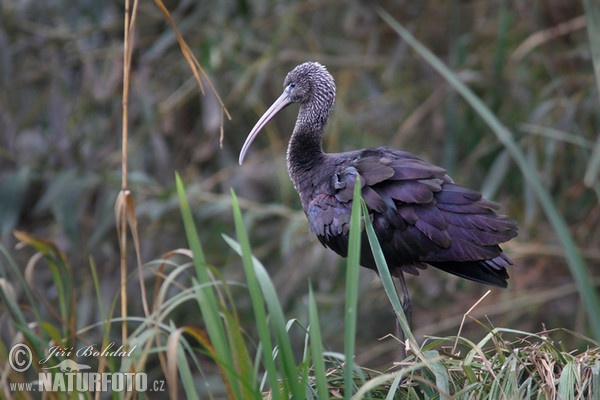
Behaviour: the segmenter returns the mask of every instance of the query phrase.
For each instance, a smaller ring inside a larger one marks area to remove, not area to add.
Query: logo
[[[8,358],[9,364],[12,369],[17,372],[23,372],[27,370],[31,366],[32,362],[32,354],[30,349],[25,343],[20,343],[13,346],[10,351]]]
[[[72,360],[68,359],[63,361],[56,366],[53,367],[43,368],[45,370],[50,370],[54,369],[59,368],[61,372],[65,373],[74,372],[81,372],[79,371],[90,369],[91,367],[87,365],[83,364],[79,364]]]
[[[164,380],[157,380],[148,385],[147,374],[143,372],[119,372],[111,373],[105,372],[101,373],[89,371],[92,366],[82,363],[75,362],[72,358],[107,356],[118,357],[130,357],[136,346],[127,351],[123,350],[123,346],[116,347],[115,343],[110,343],[103,349],[98,349],[93,345],[80,348],[76,351],[72,348],[65,348],[54,346],[48,349],[48,356],[38,362],[39,370],[37,380],[32,382],[10,382],[10,389],[14,392],[36,391],[41,392],[86,392],[90,391],[99,392],[162,391],[166,389]],[[32,366],[32,351],[24,342],[15,345],[10,349],[8,362],[11,368],[16,372],[21,373],[26,371]],[[49,360],[56,357],[66,358],[53,367],[43,367]]]

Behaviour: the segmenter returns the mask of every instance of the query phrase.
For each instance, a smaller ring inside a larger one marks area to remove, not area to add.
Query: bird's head
[[[302,105],[311,105],[307,113],[320,122],[324,124],[332,110],[335,99],[335,84],[333,78],[324,66],[316,62],[307,62],[297,66],[291,71],[287,75],[284,81],[284,88],[283,92],[280,96],[263,115],[256,124],[248,136],[240,152],[239,161],[241,165],[248,149],[260,130],[280,111],[287,106],[293,103],[298,103]]]
[[[315,101],[322,101],[328,98],[335,98],[335,86],[333,78],[324,66],[316,62],[307,62],[299,65],[289,72],[284,81],[284,93],[287,93],[290,102],[304,104]]]

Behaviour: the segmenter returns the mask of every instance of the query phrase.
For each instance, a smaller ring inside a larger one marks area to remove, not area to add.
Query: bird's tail
[[[480,283],[506,288],[508,284],[507,280],[509,277],[505,267],[501,267],[497,266],[493,258],[492,260],[470,261],[454,261],[432,262],[427,262],[432,266],[460,277]]]

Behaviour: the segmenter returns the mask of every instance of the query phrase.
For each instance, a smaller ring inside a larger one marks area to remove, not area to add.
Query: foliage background
[[[200,94],[169,25],[153,2],[142,2],[138,17],[130,100],[130,188],[135,195],[144,262],[186,245],[174,184],[174,170],[179,171],[187,186],[208,260],[232,280],[242,279],[242,264],[221,239],[221,233],[233,235],[229,188],[234,187],[241,200],[255,253],[269,269],[288,316],[307,321],[307,282],[312,281],[320,312],[324,341],[334,350],[342,349],[344,262],[324,249],[309,233],[299,201],[286,174],[284,152],[296,113],[291,107],[270,124],[255,145],[243,168],[237,165],[237,152],[255,121],[279,94],[285,73],[301,61],[316,60],[328,66],[338,85],[337,106],[329,125],[325,146],[330,152],[384,145],[406,149],[447,168],[457,182],[482,190],[522,225],[519,237],[504,247],[516,262],[508,290],[494,290],[471,314],[493,326],[506,326],[532,332],[561,327],[589,335],[581,304],[556,238],[519,173],[485,124],[422,59],[418,58],[363,1],[198,2],[185,0],[165,2],[182,34],[210,76],[233,118],[225,120],[213,96]],[[111,300],[119,290],[119,256],[112,209],[120,186],[120,140],[123,27],[121,2],[59,0],[52,2],[5,2],[0,7],[0,226],[2,242],[24,269],[33,251],[15,248],[14,228],[53,240],[66,253],[75,272],[78,322],[82,327],[95,322],[98,305],[93,297],[89,258],[93,257],[100,273],[104,299]],[[561,210],[598,284],[600,257],[600,209],[598,180],[583,181],[593,145],[598,139],[599,106],[582,4],[570,1],[432,1],[383,1],[379,4],[412,31],[431,50],[447,62],[514,133]],[[487,289],[430,269],[408,281],[415,306],[413,326],[417,337],[455,334],[463,315]],[[375,367],[391,363],[397,342],[381,338],[394,331],[394,318],[378,278],[370,271],[361,271],[358,318],[357,362]],[[51,303],[56,296],[49,271],[34,278]],[[485,334],[476,323],[467,323],[462,335],[476,340]],[[181,308],[174,323],[193,325],[196,317]],[[242,290],[236,298],[240,309],[250,311],[249,301]],[[132,284],[130,308],[139,309]],[[248,312],[243,323],[252,332],[252,315]],[[224,130],[221,147],[220,124]]]

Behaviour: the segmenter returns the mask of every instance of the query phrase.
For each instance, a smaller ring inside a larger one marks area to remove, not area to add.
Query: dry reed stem
[[[205,71],[191,50],[183,37],[179,31],[168,10],[161,0],[155,0],[155,3],[165,16],[172,28],[175,34],[182,53],[187,62],[202,93],[204,95],[204,89],[201,78],[204,78],[220,106],[222,112],[220,116],[220,145],[222,146],[224,136],[223,119],[223,112],[230,121],[232,118],[225,105],[211,81],[208,77]]]
[[[122,170],[122,183],[120,191],[115,204],[115,213],[117,232],[119,240],[120,254],[121,285],[120,289],[121,295],[122,335],[122,342],[125,347],[128,338],[127,321],[127,292],[126,288],[127,276],[127,210],[127,206],[131,201],[131,194],[128,189],[127,172],[128,163],[127,158],[128,151],[127,147],[128,141],[128,109],[130,78],[131,59],[133,50],[133,34],[135,27],[138,1],[134,0],[133,9],[130,8],[130,0],[125,0],[124,29],[124,47],[123,70],[123,92],[122,107],[123,111],[122,120],[122,158],[121,162]]]
[[[458,341],[461,336],[461,333],[467,316],[469,316],[472,311],[491,293],[491,290],[487,290],[486,293],[479,298],[472,307],[470,307],[468,311],[464,313],[456,338],[452,351],[452,354],[456,354],[456,350],[458,345]]]
[[[536,48],[548,42],[577,30],[584,29],[586,26],[586,18],[584,14],[580,16],[547,29],[539,31],[530,36],[523,42],[519,46],[512,54],[509,59],[511,63],[518,63],[528,54]]]

